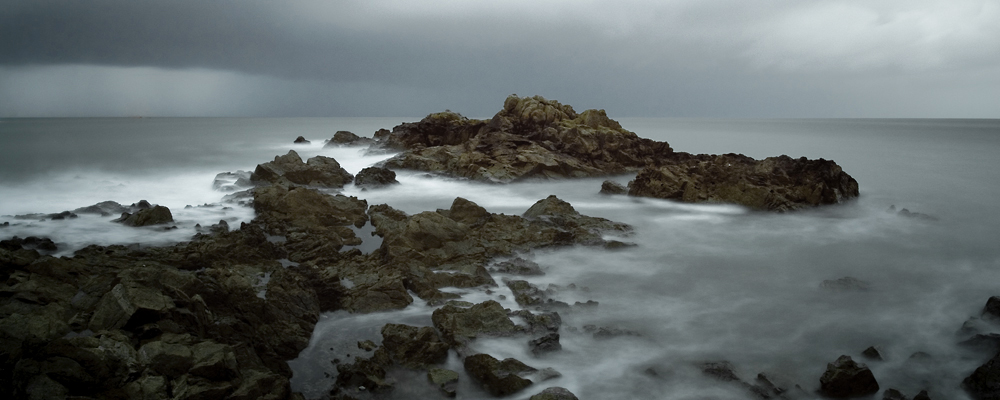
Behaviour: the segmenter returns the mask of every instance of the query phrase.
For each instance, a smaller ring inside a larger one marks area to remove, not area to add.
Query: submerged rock
[[[432,312],[432,320],[434,325],[442,334],[444,340],[453,346],[462,345],[473,339],[483,336],[508,336],[522,331],[509,319],[505,309],[495,301],[490,300],[465,308],[450,305],[446,305]]]
[[[344,146],[365,146],[373,144],[375,141],[370,138],[361,137],[349,131],[337,131],[331,139],[327,141],[324,147],[326,148]]]
[[[531,353],[536,356],[543,355],[543,354],[561,350],[562,346],[559,342],[560,334],[552,332],[542,337],[528,341],[528,343]]]
[[[172,214],[168,208],[164,206],[157,205],[153,207],[141,209],[133,214],[127,213],[123,213],[120,218],[114,221],[129,226],[139,227],[146,226],[164,224],[173,222]]]
[[[573,393],[566,389],[561,387],[549,387],[541,392],[530,397],[529,400],[579,400]]]
[[[613,181],[607,180],[602,183],[601,189],[599,193],[603,194],[612,195],[620,195],[628,193],[628,189],[623,185]]]
[[[963,380],[962,385],[965,390],[973,399],[980,400],[995,400],[1000,399],[1000,354],[998,354],[974,370],[972,374]]]
[[[862,355],[866,358],[870,360],[880,361],[884,361],[884,357],[880,348],[876,346],[871,346],[862,351]]]
[[[307,144],[311,143],[310,141],[306,139],[302,136],[298,136],[293,142],[295,144]]]
[[[433,368],[428,371],[427,376],[429,381],[440,389],[442,393],[449,397],[455,397],[457,394],[456,390],[459,378],[459,374],[457,372],[447,369]]]
[[[352,181],[354,177],[344,169],[340,165],[335,159],[322,156],[312,157],[304,163],[298,154],[291,149],[287,154],[275,157],[274,161],[257,165],[250,178],[251,182],[267,182],[273,184],[289,186],[295,184],[322,187],[340,188]]]
[[[989,298],[987,302],[982,311],[981,316],[984,320],[995,321],[1000,321],[1000,296],[994,296]]]
[[[850,356],[842,355],[834,362],[828,364],[827,371],[820,377],[821,391],[824,395],[836,398],[857,397],[878,393],[879,386],[870,369],[863,364],[859,364],[853,361]]]
[[[252,187],[251,177],[252,172],[239,170],[235,172],[224,172],[217,174],[213,181],[212,187],[216,190],[223,191],[232,191],[243,190]]]
[[[355,177],[354,182],[356,186],[364,188],[377,188],[399,183],[396,179],[396,174],[391,170],[379,167],[368,167],[361,170]]]
[[[441,364],[447,359],[449,346],[443,342],[437,332],[432,327],[416,327],[399,324],[386,324],[381,331],[383,338],[383,347],[392,359],[401,365],[417,369],[423,369],[432,364]]]
[[[858,183],[833,161],[823,160],[794,159],[788,156],[772,157],[759,161],[739,154],[712,155],[692,155],[684,153],[675,153],[672,157],[663,160],[661,165],[644,168],[629,185],[628,194],[632,196],[653,197],[693,203],[727,203],[743,205],[755,210],[770,211],[787,211],[827,204],[836,204],[858,196]]]
[[[506,396],[517,392],[531,385],[532,381],[523,377],[538,371],[513,358],[508,358],[501,361],[487,354],[475,354],[465,358],[464,367],[471,377],[477,381],[489,392],[495,396]]]
[[[518,257],[508,261],[500,262],[490,269],[491,272],[503,273],[515,275],[535,276],[544,275],[544,273],[539,265],[535,262]]]

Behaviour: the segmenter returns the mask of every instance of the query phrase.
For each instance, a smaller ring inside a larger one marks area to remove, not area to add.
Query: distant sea
[[[579,290],[560,291],[559,301],[599,301],[596,311],[563,314],[562,351],[537,359],[527,351],[522,338],[479,340],[477,346],[498,358],[515,357],[536,368],[552,367],[563,375],[537,387],[563,386],[585,399],[747,398],[742,388],[721,384],[699,373],[700,362],[729,360],[744,380],[752,381],[760,371],[801,386],[811,398],[825,367],[843,353],[860,360],[860,351],[875,344],[885,351],[886,361],[867,361],[883,388],[898,388],[911,397],[926,388],[933,398],[964,399],[959,383],[990,356],[958,347],[956,333],[1000,288],[1000,120],[876,119],[682,119],[622,118],[621,125],[641,136],[669,142],[675,150],[696,153],[741,153],[756,158],[783,155],[834,160],[859,182],[861,195],[856,201],[788,214],[757,213],[732,205],[691,205],[662,200],[598,195],[603,178],[493,185],[399,170],[400,186],[363,192],[349,185],[341,193],[367,199],[369,205],[385,203],[409,213],[448,207],[458,195],[498,213],[519,214],[550,193],[570,202],[581,213],[633,224],[637,233],[625,239],[639,245],[619,252],[579,247],[538,251],[523,255],[541,264],[547,275],[528,280],[539,286],[576,284]],[[190,239],[196,226],[227,220],[232,227],[254,218],[252,209],[219,202],[228,193],[212,190],[213,177],[220,172],[246,170],[294,149],[304,159],[318,154],[335,157],[351,174],[390,155],[367,155],[359,148],[324,148],[322,143],[340,129],[369,137],[376,130],[419,119],[415,118],[285,118],[0,119],[0,225],[0,237],[46,236],[56,242],[64,256],[88,244],[164,245]],[[405,310],[368,315],[325,313],[308,348],[292,363],[293,388],[320,399],[329,389],[336,371],[331,361],[365,338],[378,339],[378,328],[387,321],[429,325],[431,308],[419,300]],[[17,218],[28,213],[54,213],[111,200],[128,205],[143,199],[170,207],[179,229],[167,231],[119,226],[106,217],[88,215],[59,221]],[[505,307],[517,309],[510,291],[500,287],[490,294],[476,289],[454,290],[470,301],[499,300]],[[839,291],[820,288],[823,281],[851,277],[868,283],[868,291]],[[595,339],[581,328],[587,325],[613,327],[638,333],[604,340]],[[486,396],[464,375],[458,391],[466,399]],[[928,219],[902,217],[886,211],[890,206],[929,215]],[[421,395],[401,388],[392,396],[406,398]],[[309,145],[293,145],[297,135],[313,141]],[[449,367],[461,371],[460,361],[452,354]],[[625,175],[608,177],[624,184],[632,177]],[[932,358],[910,358],[919,351]],[[404,374],[396,379],[423,381]]]

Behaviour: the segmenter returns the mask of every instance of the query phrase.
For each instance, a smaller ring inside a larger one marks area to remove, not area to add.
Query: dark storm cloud
[[[262,1],[98,1],[17,1],[0,5],[0,84],[31,91],[39,104],[61,104],[67,100],[32,92],[25,77],[67,66],[102,67],[82,75],[128,90],[114,78],[128,68],[155,68],[141,86],[146,92],[189,101],[167,88],[188,86],[182,76],[216,74],[216,90],[224,92],[217,106],[200,108],[203,112],[230,115],[415,115],[448,107],[484,117],[494,113],[507,93],[540,94],[584,108],[605,108],[617,115],[732,116],[906,116],[907,105],[920,104],[923,115],[952,103],[915,100],[948,94],[975,109],[974,114],[1000,115],[1000,111],[981,102],[1000,82],[989,77],[1000,71],[1000,7],[989,1],[894,0],[809,2],[677,1],[393,1],[266,2]],[[81,98],[96,89],[111,100],[123,97],[102,85],[70,83]],[[0,102],[30,110],[30,105],[0,92]],[[968,76],[986,77],[976,85],[966,82]]]

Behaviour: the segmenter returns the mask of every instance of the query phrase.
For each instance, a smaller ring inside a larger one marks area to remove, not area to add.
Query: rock
[[[974,370],[972,374],[963,380],[962,385],[965,390],[973,399],[980,400],[995,400],[1000,399],[1000,354],[998,354]]]
[[[179,343],[171,343],[163,341],[153,341],[142,346],[138,351],[139,361],[143,364],[148,365],[158,373],[171,378],[176,378],[187,373],[190,368],[194,365],[194,360],[190,347]]]
[[[446,305],[432,312],[432,320],[435,328],[440,331],[444,340],[454,346],[463,344],[472,339],[482,336],[509,336],[521,331],[510,319],[505,309],[495,301],[489,300],[467,308],[463,308],[450,305]]]
[[[364,138],[348,131],[337,131],[334,135],[325,145],[325,148],[343,146],[364,146],[373,144],[374,140],[370,138]]]
[[[491,268],[491,272],[495,272],[516,275],[535,276],[544,275],[544,273],[539,265],[532,261],[521,258],[515,258],[511,260],[498,263],[495,267]]]
[[[448,397],[455,397],[459,378],[459,374],[457,372],[450,370],[437,368],[433,368],[428,371],[427,376],[429,381],[436,386]]]
[[[915,400],[930,400],[929,394],[928,394],[927,390],[922,390],[912,399]]]
[[[1000,297],[994,296],[989,298],[981,314],[982,319],[986,320],[995,321],[1000,321]]]
[[[820,377],[821,391],[824,395],[836,398],[855,397],[869,395],[878,392],[879,386],[872,372],[863,364],[859,364],[853,361],[850,356],[842,355],[834,362],[828,364],[827,371]]]
[[[882,352],[879,347],[875,346],[871,346],[867,348],[862,352],[863,356],[870,360],[883,361],[884,359]]]
[[[622,336],[642,336],[637,332],[632,330],[610,327],[591,325],[586,325],[582,327],[585,332],[592,333],[593,339],[609,339]]]
[[[526,329],[526,333],[541,335],[545,335],[558,332],[561,325],[561,318],[557,312],[545,312],[533,313],[527,310],[517,310],[509,313],[510,316],[515,316],[519,317],[527,324]]]
[[[533,355],[538,356],[547,353],[561,350],[562,346],[559,342],[559,334],[553,332],[539,338],[528,341],[529,348]]]
[[[101,298],[89,323],[89,330],[96,331],[117,329],[129,326],[136,326],[155,321],[168,314],[175,305],[171,299],[155,289],[136,285],[127,285],[119,283]]]
[[[623,185],[619,183],[609,180],[605,180],[602,184],[600,192],[601,194],[612,195],[623,195],[628,193],[628,189]]]
[[[514,298],[518,305],[525,308],[533,306],[538,306],[544,304],[547,297],[545,292],[541,290],[537,287],[524,280],[514,280],[504,279],[503,281],[510,289],[514,295]]]
[[[481,384],[483,388],[495,396],[506,396],[517,392],[532,384],[531,380],[523,378],[522,375],[528,375],[537,371],[535,368],[530,367],[511,357],[501,361],[487,354],[475,354],[465,358],[464,367],[471,377]]]
[[[311,143],[310,141],[306,139],[302,136],[298,136],[293,142],[293,143],[298,144],[307,144]]]
[[[571,106],[537,96],[523,98],[512,95],[505,100],[504,108],[489,120],[471,120],[453,112],[432,113],[419,122],[395,126],[390,134],[381,136],[380,147],[404,152],[384,162],[386,167],[439,172],[483,181],[508,182],[532,177],[551,178],[565,178],[608,175],[633,171],[654,163],[657,158],[672,151],[667,143],[643,139],[624,129],[615,121],[608,118],[604,110],[588,110],[578,114]]]
[[[859,292],[868,291],[871,286],[869,282],[864,281],[851,277],[844,277],[834,280],[824,280],[820,285],[821,288],[836,292]]]
[[[338,374],[335,385],[335,390],[340,390],[348,393],[359,392],[381,393],[392,389],[392,382],[386,379],[386,368],[391,366],[392,362],[388,354],[380,347],[370,358],[356,358],[354,363],[347,364],[343,363],[337,365]]]
[[[707,375],[725,382],[742,382],[735,372],[732,364],[726,361],[719,362],[710,362],[702,364],[702,372]]]
[[[352,182],[354,177],[344,169],[340,165],[335,159],[323,156],[312,157],[304,163],[295,151],[291,150],[285,155],[275,157],[274,161],[258,165],[249,179],[253,182],[267,182],[272,184],[289,186],[294,184],[320,187],[341,188],[347,183]]]
[[[357,343],[357,347],[362,350],[367,351],[371,351],[375,350],[378,346],[373,341],[369,340],[363,340],[365,341],[360,341]]]
[[[909,399],[897,390],[892,388],[884,390],[882,400],[907,400]]]
[[[158,205],[151,208],[142,209],[133,214],[127,213],[123,213],[119,219],[113,220],[128,226],[138,227],[163,224],[173,222],[172,214],[167,207]]]
[[[561,387],[550,387],[545,389],[541,392],[535,395],[531,396],[529,400],[579,400],[573,393],[566,389]]]
[[[253,183],[250,181],[252,173],[251,172],[239,170],[235,172],[224,172],[217,174],[213,181],[213,189],[228,192],[246,189],[252,187]]]
[[[836,204],[858,196],[858,183],[833,161],[823,160],[794,159],[787,156],[771,157],[759,161],[739,154],[711,155],[692,155],[684,153],[674,153],[662,161],[662,165],[645,167],[628,186],[629,196],[652,197],[694,203],[726,203],[742,205],[755,210],[782,212],[828,204]]]
[[[362,242],[348,226],[362,227],[369,220],[366,213],[367,203],[354,197],[339,195],[329,195],[314,189],[274,185],[266,188],[257,188],[254,194],[254,209],[257,213],[257,220],[263,224],[269,234],[285,236],[286,242],[284,246],[291,261],[300,262],[310,259],[339,259],[343,257],[339,252],[344,245],[358,245]]]
[[[29,250],[36,250],[44,252],[53,252],[58,250],[57,246],[50,238],[30,236],[22,239],[14,235],[11,239],[0,241],[0,247],[6,248],[12,250],[22,249]]]
[[[383,338],[382,346],[393,360],[402,365],[410,368],[423,369],[432,364],[440,364],[447,360],[449,346],[443,342],[437,332],[432,327],[416,327],[399,324],[386,324],[381,331]]]
[[[399,183],[396,179],[396,174],[391,170],[380,167],[368,167],[363,169],[355,176],[354,181],[356,186],[364,188],[377,188]]]

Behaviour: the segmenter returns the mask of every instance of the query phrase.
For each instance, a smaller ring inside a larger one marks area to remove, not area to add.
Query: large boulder
[[[331,139],[327,141],[324,146],[325,148],[345,146],[365,146],[373,144],[374,140],[370,138],[361,137],[349,131],[337,131]]]
[[[449,346],[443,342],[437,332],[432,327],[417,327],[399,324],[386,324],[381,331],[383,339],[383,347],[394,361],[403,366],[418,369],[424,369],[433,364],[441,364],[447,359]]]
[[[172,214],[168,208],[164,206],[157,205],[151,208],[139,210],[133,214],[127,213],[122,213],[121,217],[113,222],[119,222],[125,225],[130,226],[138,227],[163,224],[173,222]]]
[[[672,151],[667,143],[643,139],[621,127],[616,121],[609,119],[603,110],[588,110],[578,114],[571,106],[537,96],[524,98],[513,95],[505,100],[504,108],[489,120],[472,120],[451,112],[432,114],[418,122],[399,125],[379,143],[390,149],[405,150],[402,154],[384,162],[387,167],[413,169],[438,172],[485,181],[508,182],[531,177],[562,178],[597,176],[634,171],[654,162],[658,156]]]
[[[363,188],[377,188],[399,183],[396,179],[396,174],[391,170],[380,167],[368,167],[361,170],[355,177],[354,182],[356,186]]]
[[[996,400],[1000,399],[1000,354],[998,354],[972,372],[972,374],[964,379],[962,385],[965,390],[973,399],[980,400]]]
[[[879,385],[870,369],[865,364],[859,364],[852,360],[850,356],[842,355],[835,361],[827,365],[827,371],[820,377],[821,393],[829,397],[839,398],[858,397],[873,394],[879,392]]]
[[[530,397],[529,400],[578,400],[578,397],[567,389],[560,387],[550,387],[537,394]]]
[[[323,156],[312,157],[304,163],[301,158],[294,150],[290,150],[286,155],[276,156],[273,161],[257,165],[250,178],[251,182],[266,182],[281,185],[291,185],[295,184],[321,187],[340,188],[353,181],[353,176],[344,169],[340,165],[335,159]]]
[[[788,156],[772,157],[759,161],[739,154],[709,155],[694,155],[683,153],[675,153],[663,159],[661,165],[645,167],[628,186],[628,194],[632,196],[651,197],[694,203],[725,203],[742,205],[755,210],[772,211],[787,211],[827,204],[836,204],[858,196],[858,183],[833,161],[823,160],[794,159]]]
[[[477,381],[489,392],[495,396],[506,396],[517,392],[531,385],[532,381],[523,377],[537,372],[537,370],[513,358],[508,358],[501,361],[487,354],[475,354],[465,358],[464,367],[471,377]]]
[[[490,300],[466,308],[460,307],[448,304],[432,312],[432,320],[435,328],[442,333],[443,339],[453,345],[460,345],[481,336],[508,336],[522,332],[509,318],[506,310],[497,301]]]

